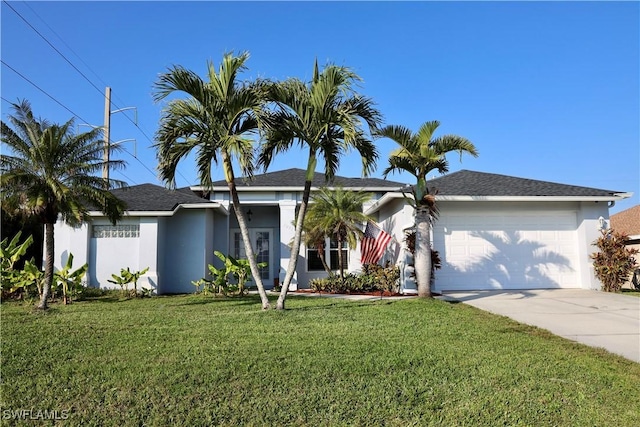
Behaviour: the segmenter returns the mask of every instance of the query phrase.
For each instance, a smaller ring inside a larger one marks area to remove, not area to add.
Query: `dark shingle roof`
[[[181,204],[208,204],[213,203],[208,200],[200,198],[188,189],[170,190],[160,186],[152,184],[142,184],[121,189],[112,190],[112,193],[127,204],[127,211],[171,211]]]
[[[267,173],[259,175],[254,175],[252,180],[237,179],[236,184],[238,188],[259,187],[304,187],[306,171],[302,169],[292,168],[285,170]],[[324,174],[316,172],[312,181],[312,187],[333,186],[338,186],[356,188],[379,187],[386,187],[390,190],[397,189],[405,185],[405,184],[378,178],[351,178],[336,176],[332,182],[327,185]],[[222,180],[213,183],[213,187],[227,187],[226,181]]]
[[[623,192],[570,185],[489,173],[462,170],[453,173],[432,179],[428,181],[428,187],[434,187],[438,189],[438,194],[445,196],[558,196],[564,197],[568,196],[585,197],[601,196],[608,197]]]

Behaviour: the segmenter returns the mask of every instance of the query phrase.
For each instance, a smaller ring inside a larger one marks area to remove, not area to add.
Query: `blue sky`
[[[218,64],[224,53],[247,51],[251,54],[243,78],[310,78],[315,58],[321,65],[330,62],[351,67],[364,79],[359,92],[374,99],[387,124],[400,124],[415,130],[426,120],[440,120],[442,133],[460,134],[472,140],[480,152],[479,158],[450,156],[451,171],[467,169],[634,193],[633,197],[614,206],[612,214],[640,203],[640,3],[634,2],[120,2],[10,2],[1,5],[1,112],[3,121],[10,111],[8,101],[27,98],[37,115],[62,123],[77,113],[77,123],[103,124],[105,85],[112,88],[113,109],[136,106],[139,126],[134,126],[132,110],[112,115],[112,141],[135,138],[136,160],[133,142],[126,142],[120,157],[129,163],[125,170],[112,176],[136,184],[148,182],[162,184],[155,175],[156,158],[152,143],[162,106],[152,101],[152,84],[166,68],[177,63],[204,76],[207,60]],[[270,170],[306,166],[297,151],[278,158]],[[360,160],[352,154],[342,160],[340,175],[360,176]],[[187,162],[179,167],[178,187],[197,183],[193,165]],[[377,143],[381,156],[375,176],[380,176],[395,143],[382,139]],[[410,183],[411,176],[393,174],[389,179]],[[56,99],[57,103],[28,82],[25,78]],[[222,179],[222,172],[213,170],[214,179]]]

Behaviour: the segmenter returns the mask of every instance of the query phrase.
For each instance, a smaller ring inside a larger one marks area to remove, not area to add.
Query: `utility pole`
[[[135,139],[128,139],[117,141],[112,144],[110,141],[110,126],[112,113],[116,113],[132,109],[136,110],[133,123],[137,126],[137,107],[130,107],[122,108],[111,112],[111,88],[106,86],[105,95],[104,129],[104,141],[103,162],[102,177],[104,181],[105,188],[109,190],[109,173],[110,151],[111,147],[124,142],[131,141],[135,143]],[[134,147],[134,158],[135,156],[135,145]]]
[[[109,188],[109,172],[110,150],[110,132],[111,110],[111,88],[106,86],[105,95],[105,102],[104,125],[104,133],[103,170],[102,175],[107,191]]]

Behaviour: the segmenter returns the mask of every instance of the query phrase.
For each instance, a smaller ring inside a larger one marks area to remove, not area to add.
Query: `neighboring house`
[[[443,261],[443,268],[436,272],[435,290],[508,289],[552,288],[560,287],[599,289],[599,284],[593,275],[589,255],[593,250],[591,243],[599,236],[600,218],[608,219],[609,203],[628,197],[625,193],[469,171],[461,171],[430,180],[428,186],[438,188],[439,219],[434,223],[433,242]],[[150,267],[140,283],[163,293],[193,292],[191,281],[206,276],[208,264],[218,262],[213,253],[214,249],[238,257],[244,257],[244,248],[225,181],[217,181],[209,191],[199,186],[173,191],[149,184],[113,191],[128,203],[129,209],[124,219],[113,228],[97,211],[93,223],[74,229],[60,223],[56,227],[56,267],[63,265],[69,253],[73,253],[77,264],[89,262],[88,282],[90,286],[113,287],[106,281],[123,267],[139,270]],[[258,260],[267,262],[262,278],[267,289],[283,279],[290,258],[289,245],[294,235],[295,212],[302,196],[305,170],[289,169],[255,176],[251,181],[237,180],[239,196],[249,220],[248,224]],[[372,192],[373,198],[363,209],[395,238],[383,260],[404,264],[411,261],[404,250],[405,231],[413,228],[413,210],[401,192],[404,184],[376,178],[352,178],[336,177],[331,185]],[[297,271],[291,289],[306,288],[311,279],[326,275],[314,249],[308,249],[302,245],[299,255]],[[360,270],[360,250],[347,251],[348,271]],[[337,246],[327,240],[325,257],[337,269]],[[324,175],[317,173],[312,188],[324,186]],[[409,280],[403,282],[403,292],[415,292],[415,285]]]
[[[629,238],[627,242],[627,247],[640,250],[640,205],[622,211],[611,216],[610,221],[610,225],[613,230],[627,234]],[[635,254],[636,263],[640,264],[640,254]],[[638,276],[636,280],[640,279]]]

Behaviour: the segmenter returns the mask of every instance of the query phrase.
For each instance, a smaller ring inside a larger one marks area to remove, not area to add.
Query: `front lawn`
[[[10,410],[55,411],[69,416],[68,425],[121,426],[299,425],[304,426],[367,425],[373,426],[476,425],[640,426],[640,364],[554,336],[546,332],[460,304],[413,299],[398,301],[349,301],[331,298],[290,297],[287,312],[261,311],[258,298],[219,299],[200,296],[177,296],[120,301],[112,297],[64,306],[57,304],[47,313],[34,313],[30,307],[16,303],[1,304],[2,338],[2,419],[11,425]]]

